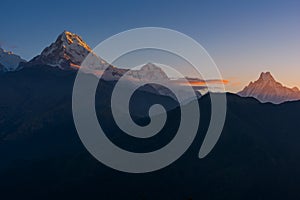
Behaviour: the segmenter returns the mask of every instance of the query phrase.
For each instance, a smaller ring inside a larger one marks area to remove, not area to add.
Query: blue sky
[[[136,27],[155,26],[169,28],[182,32],[192,37],[205,47],[220,68],[224,78],[230,80],[229,88],[233,91],[238,90],[250,81],[257,78],[260,72],[268,70],[279,80],[289,86],[300,86],[300,32],[300,1],[255,0],[201,1],[136,1],[132,0],[124,1],[37,1],[30,0],[18,2],[2,0],[0,8],[1,17],[0,45],[7,50],[11,50],[26,59],[30,59],[41,52],[48,45],[55,40],[59,33],[66,30],[79,34],[91,47],[95,47],[98,43],[114,34]]]

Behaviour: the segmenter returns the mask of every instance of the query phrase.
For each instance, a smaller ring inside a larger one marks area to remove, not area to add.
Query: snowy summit
[[[257,99],[262,102],[269,102],[277,104],[282,103],[288,101],[300,100],[300,92],[298,88],[297,87],[291,88],[286,87],[281,84],[282,83],[277,82],[271,74],[270,72],[262,72],[258,80],[254,82],[252,82],[241,91],[238,94],[243,97],[253,97]]]
[[[98,64],[101,65],[101,59],[94,54],[90,54],[92,50],[82,39],[81,37],[76,34],[66,31],[65,31],[59,35],[55,42],[50,45],[50,46],[45,48],[41,53],[41,54],[32,59],[29,63],[36,64],[40,64],[58,67],[62,69],[78,68],[84,60],[89,54],[93,55]]]

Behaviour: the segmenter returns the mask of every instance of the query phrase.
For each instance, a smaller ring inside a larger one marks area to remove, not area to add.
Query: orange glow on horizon
[[[203,81],[205,80],[200,80],[192,81],[194,80],[190,80],[188,81],[191,86],[202,86],[210,84],[224,84],[224,85],[229,83],[229,80],[211,80]],[[185,82],[182,82],[178,84],[185,85],[187,84]]]

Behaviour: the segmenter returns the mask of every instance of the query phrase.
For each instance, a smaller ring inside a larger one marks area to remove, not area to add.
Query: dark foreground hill
[[[73,82],[76,75],[74,71],[64,71],[40,66],[26,69],[15,73],[0,74],[0,194],[3,199],[158,199],[292,199],[300,199],[300,127],[298,122],[300,118],[300,102],[291,102],[278,105],[268,104],[262,104],[252,98],[243,98],[233,94],[227,94],[228,108],[225,126],[219,141],[211,153],[203,159],[198,159],[198,153],[209,122],[210,110],[210,99],[208,94],[199,100],[201,111],[200,128],[194,142],[185,154],[178,160],[166,168],[155,172],[144,174],[130,174],[116,171],[105,166],[93,158],[82,145],[76,132],[72,116],[71,99]],[[175,101],[170,98],[140,91],[136,92],[131,102],[132,114],[136,122],[142,124],[147,124],[150,119],[143,117],[152,103],[161,103],[168,108],[168,120],[162,132],[152,138],[143,141],[124,136],[112,120],[109,105],[109,95],[115,83],[111,82],[101,82],[96,96],[98,116],[107,119],[101,122],[108,136],[112,141],[126,149],[134,151],[149,151],[160,148],[171,140],[178,127],[180,112]]]

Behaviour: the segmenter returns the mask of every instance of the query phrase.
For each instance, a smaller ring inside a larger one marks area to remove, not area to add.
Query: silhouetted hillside
[[[116,171],[105,166],[93,158],[81,143],[77,135],[73,121],[71,108],[73,83],[76,73],[72,71],[61,71],[57,69],[43,66],[36,66],[12,73],[0,74],[0,89],[2,93],[0,100],[0,134],[1,138],[0,149],[0,185],[1,197],[7,199],[73,199],[229,199],[299,199],[300,170],[300,128],[298,122],[300,115],[300,102],[292,102],[276,105],[268,103],[264,104],[260,103],[254,98],[243,98],[233,94],[227,94],[228,108],[225,126],[219,141],[211,153],[204,159],[198,159],[198,153],[210,119],[210,99],[208,94],[199,100],[201,112],[200,128],[194,142],[187,152],[178,160],[166,168],[155,172],[144,174],[129,174]],[[171,98],[141,91],[135,93],[130,104],[133,118],[138,124],[146,124],[150,121],[145,115],[149,106],[155,103],[160,103],[166,107],[168,111],[168,119],[166,125],[161,132],[152,138],[141,140],[126,136],[116,125],[112,118],[109,106],[109,98],[115,82],[103,82],[99,85],[96,97],[98,116],[108,137],[115,143],[125,149],[138,152],[150,151],[161,147],[168,143],[176,133],[180,119],[180,111],[176,102]]]

